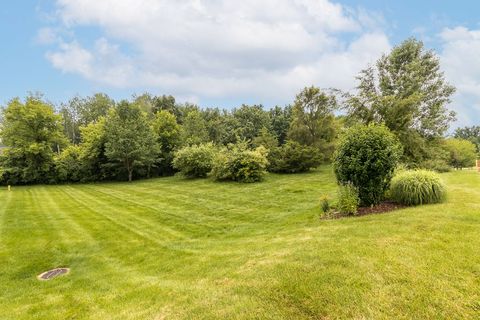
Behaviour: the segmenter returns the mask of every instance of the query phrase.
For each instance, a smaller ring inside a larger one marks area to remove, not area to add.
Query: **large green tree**
[[[272,129],[277,138],[280,145],[282,145],[286,142],[291,120],[292,114],[292,107],[289,105],[285,107],[276,106],[269,111]]]
[[[66,104],[62,105],[60,110],[63,120],[64,132],[73,144],[78,144],[81,140],[80,127],[99,121],[100,118],[106,116],[109,109],[113,107],[115,104],[114,100],[110,99],[108,95],[101,93],[97,93],[89,97],[83,97],[77,96],[73,98]]]
[[[105,133],[106,117],[100,117],[97,122],[93,122],[85,126],[80,127],[82,141],[79,146],[80,148],[79,160],[81,163],[82,181],[93,181],[104,180],[112,177],[108,164],[108,159],[105,153],[106,134]]]
[[[136,105],[123,100],[113,109],[109,112],[105,126],[105,154],[110,162],[118,164],[126,170],[128,174],[128,181],[132,181],[134,169],[139,167],[143,167],[149,170],[156,160],[159,150],[155,135],[147,119],[147,115]]]
[[[325,159],[329,159],[333,152],[333,145],[336,135],[336,126],[333,112],[336,108],[336,101],[334,97],[323,92],[318,88],[313,86],[304,89],[301,93],[297,95],[292,111],[291,121],[288,133],[288,138],[303,145],[316,147],[323,155]]]
[[[17,98],[11,100],[3,111],[3,121],[0,133],[3,143],[8,147],[2,154],[1,158],[2,170],[2,177],[5,182],[12,183],[42,183],[54,181],[54,154],[60,152],[61,147],[67,142],[63,132],[61,117],[54,112],[54,107],[37,96],[28,96],[24,102]]]
[[[366,124],[371,123],[384,123],[400,140],[404,148],[404,160],[411,163],[418,163],[432,156],[429,146],[446,132],[450,124],[454,119],[454,113],[448,110],[447,105],[456,88],[447,83],[441,70],[439,59],[433,51],[426,50],[422,42],[412,39],[408,39],[396,47],[387,55],[382,56],[375,65],[369,67],[361,72],[357,78],[359,82],[356,95],[347,95],[346,102],[350,121],[359,121]]]
[[[251,106],[247,105],[243,105],[239,108],[237,108],[232,111],[233,118],[236,120],[236,126],[235,131],[240,140],[245,140],[251,142],[258,136],[263,128],[271,129],[271,125],[270,120],[269,113],[263,109],[262,105],[255,105]]]
[[[160,152],[159,157],[157,160],[157,167],[160,175],[168,175],[174,173],[173,163],[174,152],[180,145],[181,141],[180,132],[181,134],[181,129],[176,120],[175,116],[167,110],[160,110],[155,115],[153,122],[153,129],[160,147]]]
[[[181,135],[182,145],[192,145],[206,143],[209,139],[209,135],[207,129],[207,124],[200,111],[195,109],[189,112],[188,112],[183,121]]]

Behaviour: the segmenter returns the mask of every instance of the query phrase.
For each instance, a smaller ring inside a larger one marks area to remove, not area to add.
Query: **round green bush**
[[[411,206],[414,205],[418,205],[442,202],[446,196],[446,190],[444,185],[437,173],[427,170],[409,170],[401,172],[392,179],[390,191],[392,199],[402,204]]]
[[[306,172],[313,168],[318,167],[321,162],[321,155],[318,149],[310,146],[306,146],[294,141],[287,141],[287,143],[282,146],[270,149],[268,157],[269,163],[268,171],[279,173],[293,173]]]
[[[215,148],[212,143],[203,144],[190,146],[185,147],[175,152],[173,162],[173,167],[181,172],[185,176],[191,178],[201,178],[206,177],[208,173],[212,170],[213,163],[213,159],[215,154]]]
[[[267,150],[262,146],[259,147],[253,150],[248,149],[246,145],[242,143],[236,145],[232,145],[220,151],[215,158],[212,170],[212,176],[217,180],[230,180],[247,183],[261,181],[266,173],[266,168],[268,164],[267,155]]]
[[[378,204],[383,199],[384,195],[388,188],[396,166],[401,156],[401,146],[392,132],[386,126],[370,124],[372,125],[358,125],[351,128],[347,131],[340,141],[337,150],[334,155],[334,169],[338,182],[343,185],[350,183],[358,190],[361,205],[368,206],[374,204]]]

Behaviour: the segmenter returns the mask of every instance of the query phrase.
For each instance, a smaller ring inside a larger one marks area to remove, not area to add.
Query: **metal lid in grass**
[[[37,276],[38,279],[41,280],[50,280],[59,276],[62,275],[69,273],[70,269],[68,268],[57,268],[44,272]]]

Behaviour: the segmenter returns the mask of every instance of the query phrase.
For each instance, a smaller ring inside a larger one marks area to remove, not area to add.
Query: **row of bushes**
[[[217,180],[229,180],[243,182],[254,182],[262,180],[266,171],[282,173],[292,173],[305,172],[319,165],[321,161],[321,157],[319,151],[313,147],[305,146],[293,141],[289,141],[284,145],[279,147],[275,147],[269,150],[262,146],[252,149],[248,148],[247,143],[232,144],[225,147],[217,147],[211,143],[189,146],[183,148],[175,152],[173,162],[173,167],[186,177],[191,178],[203,178],[210,174]]]
[[[248,148],[246,144],[242,143],[226,147],[218,148],[212,144],[204,144],[189,146],[181,149],[175,153],[173,163],[174,167],[182,173],[185,177],[192,178],[205,178],[210,172],[215,180],[229,180],[241,182],[254,182],[262,180],[266,171],[268,163],[267,156],[267,150],[262,146],[252,150]]]

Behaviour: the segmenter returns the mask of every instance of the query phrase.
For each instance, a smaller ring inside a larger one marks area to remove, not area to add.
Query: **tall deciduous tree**
[[[153,98],[153,112],[155,113],[162,110],[170,112],[175,115],[176,103],[175,99],[173,96],[169,95],[163,95],[161,96],[157,96]]]
[[[269,112],[264,111],[262,105],[255,105],[251,106],[247,105],[242,105],[241,107],[233,110],[232,114],[236,122],[237,126],[235,130],[237,135],[240,140],[245,140],[251,142],[259,135],[262,128],[266,128],[269,130],[271,129],[271,125],[269,116]]]
[[[312,86],[304,89],[301,93],[297,95],[292,111],[292,119],[288,134],[289,139],[304,145],[317,147],[327,160],[333,154],[333,143],[336,136],[336,130],[333,111],[336,109],[336,101],[334,97],[326,94],[318,88]]]
[[[184,120],[181,133],[182,141],[183,145],[191,145],[200,144],[208,142],[209,137],[206,125],[206,121],[202,116],[201,112],[197,110],[193,110],[188,112]]]
[[[283,145],[286,141],[288,132],[290,125],[292,114],[292,107],[289,105],[283,108],[279,106],[276,106],[269,111],[270,115],[271,125],[272,129],[275,134],[280,145]]]
[[[39,183],[48,182],[53,179],[54,165],[53,157],[67,141],[63,133],[61,117],[55,114],[53,106],[43,100],[37,96],[28,96],[23,104],[19,98],[11,100],[3,111],[3,120],[2,127],[0,132],[3,143],[8,147],[2,154],[2,172],[3,180],[12,183]]]
[[[174,170],[172,162],[174,157],[173,152],[179,147],[181,142],[180,135],[181,129],[176,120],[175,116],[171,112],[164,110],[156,112],[153,122],[153,129],[160,147],[160,152],[159,159],[157,159],[157,166],[159,174],[164,175],[172,174]]]
[[[105,131],[106,117],[100,117],[97,122],[93,122],[85,126],[80,127],[82,137],[82,141],[80,145],[80,152],[79,159],[81,163],[83,177],[82,175],[81,179],[83,181],[93,181],[104,180],[110,178],[110,175],[107,167],[108,159],[105,153],[106,136]]]
[[[126,101],[122,101],[121,103],[109,112],[105,127],[105,153],[107,157],[111,162],[120,164],[128,172],[128,181],[132,181],[133,176],[133,172],[136,167],[146,167],[148,170],[154,163],[158,154],[159,150],[154,133],[147,120],[146,114],[141,111],[139,107]]]
[[[105,94],[97,93],[92,96],[84,98],[77,96],[73,98],[66,104],[62,105],[60,112],[63,118],[64,132],[73,144],[78,144],[81,140],[80,127],[89,125],[88,124],[97,122],[100,118],[106,116],[109,109],[115,105],[115,102]]]
[[[383,123],[398,136],[404,148],[404,160],[417,163],[429,157],[428,149],[429,143],[445,133],[454,117],[454,113],[450,111],[446,107],[455,88],[447,83],[441,70],[438,57],[431,51],[425,49],[423,43],[414,39],[408,39],[377,61],[376,65],[363,70],[357,78],[359,82],[356,95],[348,95],[347,106],[350,119],[356,120],[366,124],[371,123]]]

